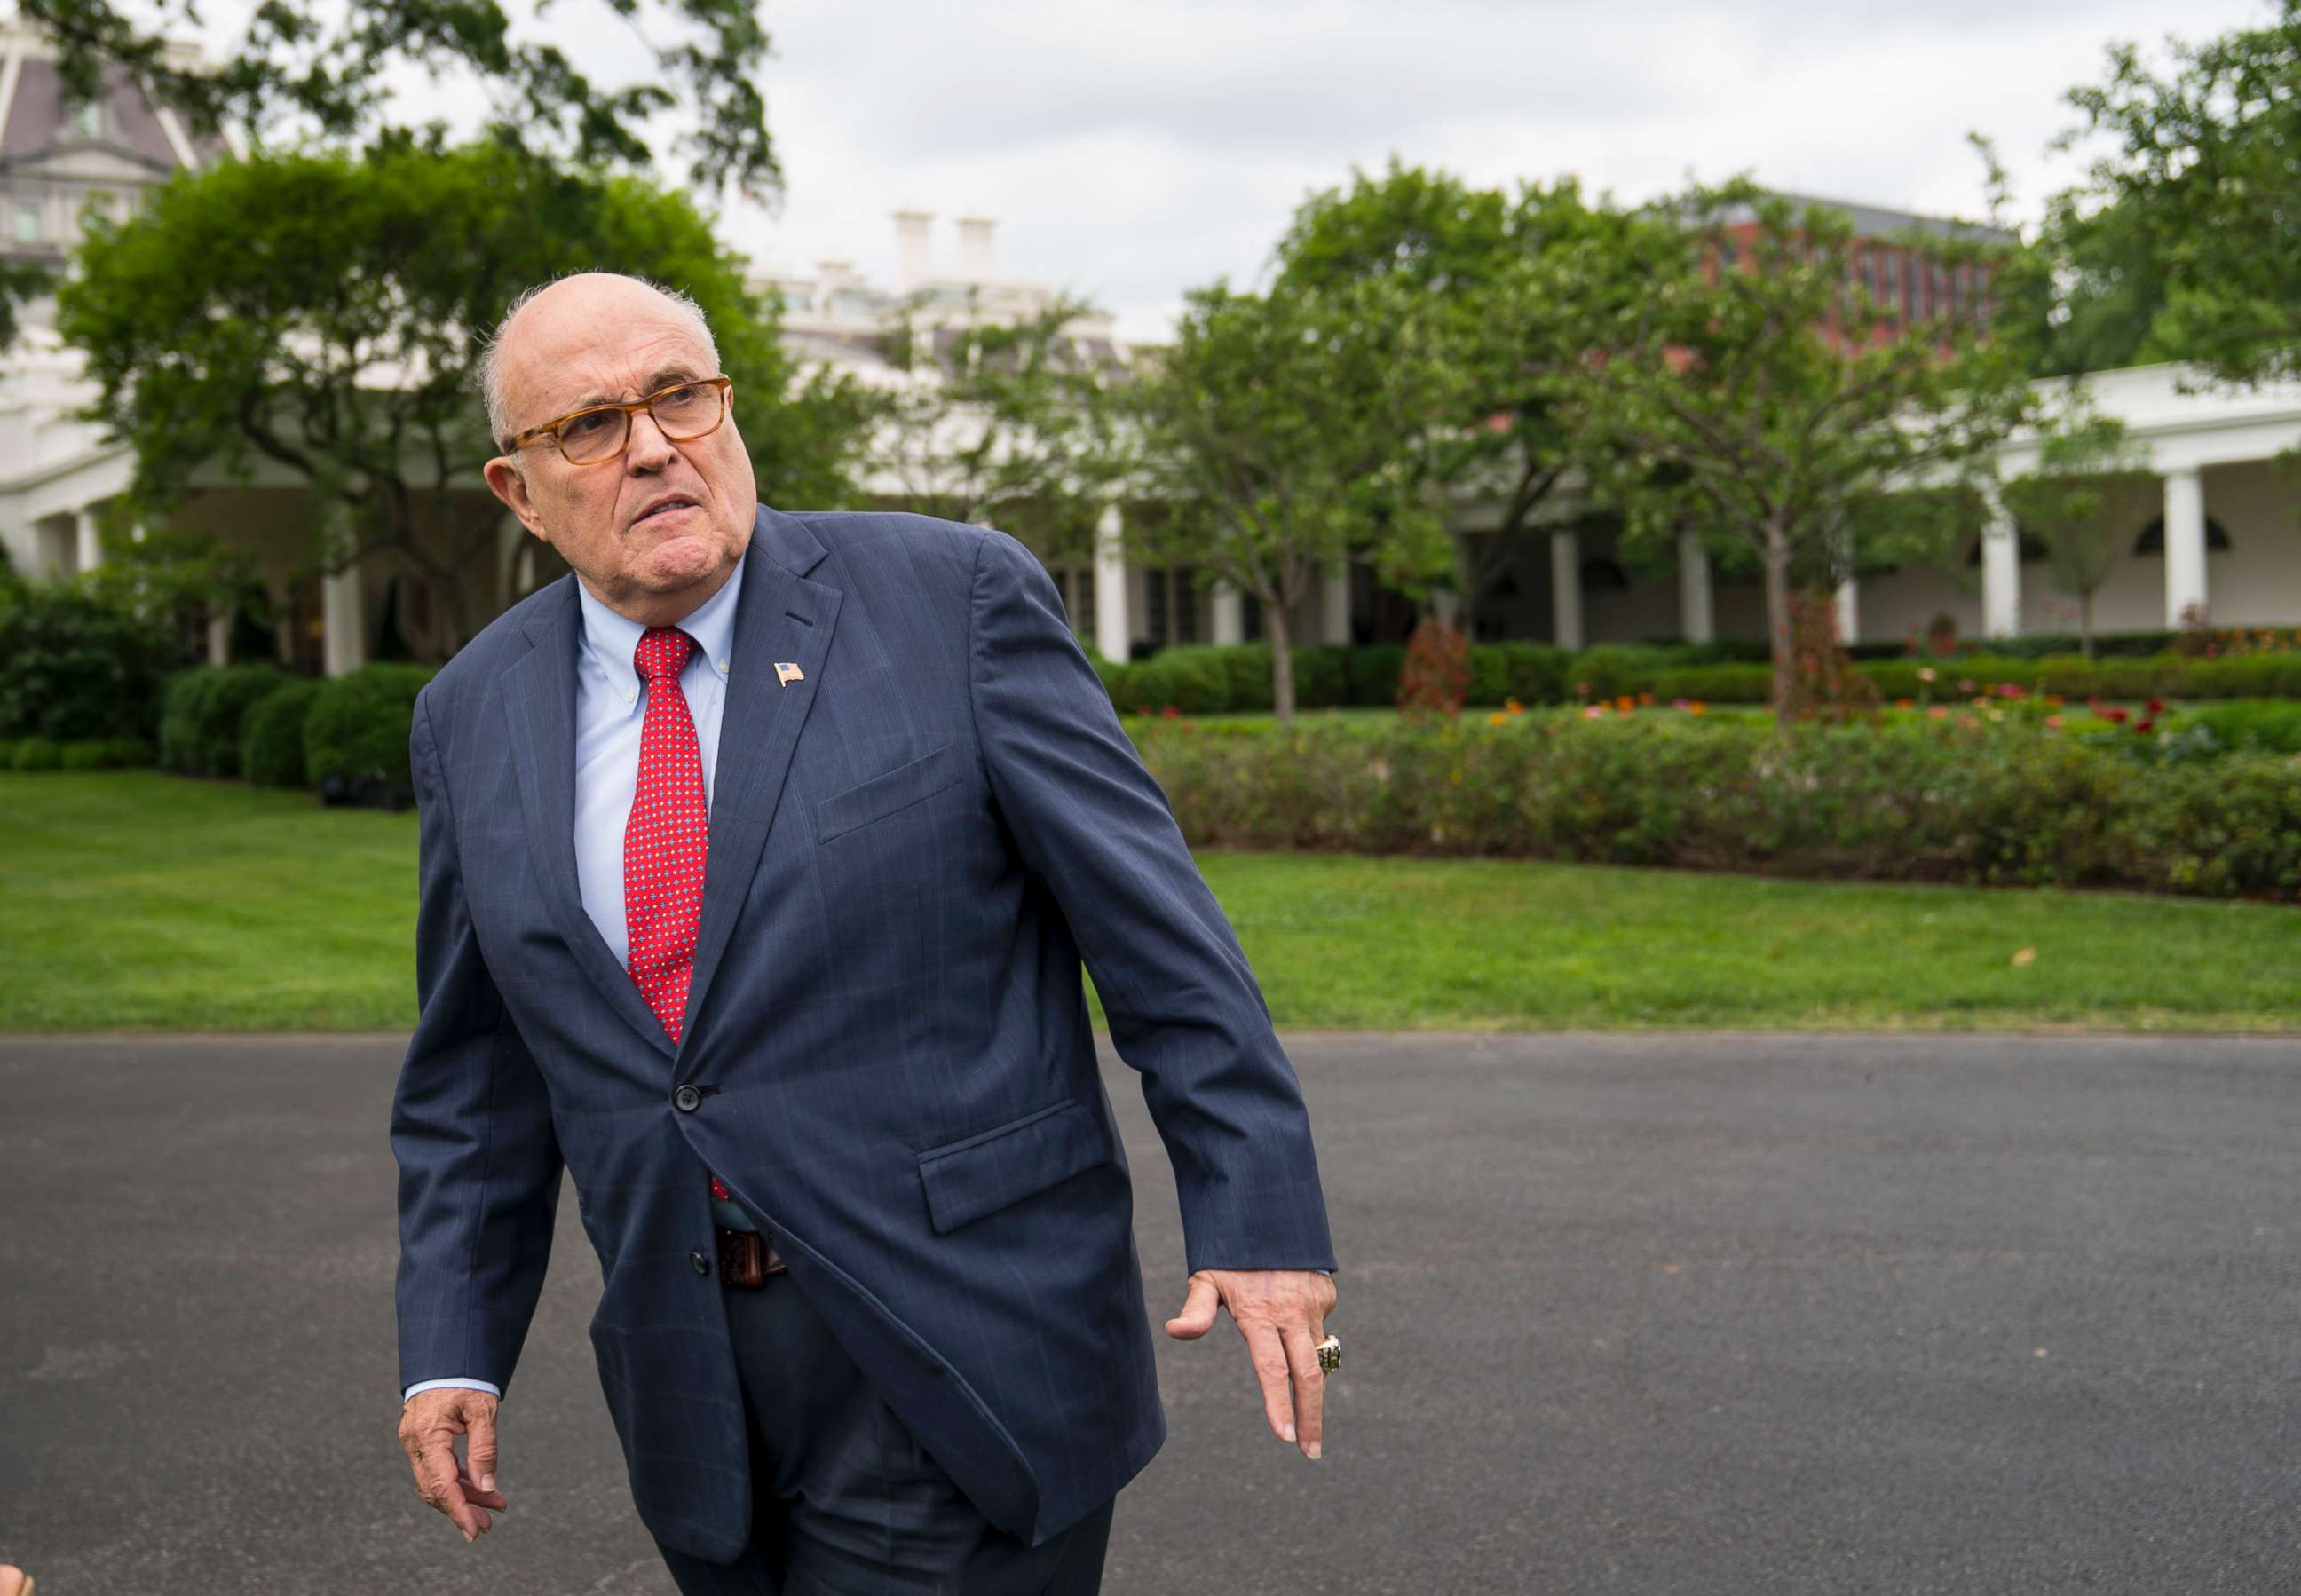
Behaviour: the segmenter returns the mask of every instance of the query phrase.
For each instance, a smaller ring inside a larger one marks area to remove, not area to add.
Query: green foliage
[[[154,764],[154,751],[151,743],[140,739],[116,740],[82,740],[62,744],[59,768],[67,771],[87,771],[136,768]]]
[[[1545,372],[1572,427],[1577,463],[1623,515],[1625,548],[1666,549],[1689,531],[1723,558],[1735,557],[1765,572],[1774,664],[1786,672],[1791,661],[1789,594],[1794,585],[1832,585],[1854,547],[1867,561],[1930,555],[1954,528],[1962,497],[1939,488],[1920,497],[1903,489],[1912,478],[1954,483],[1982,468],[1996,445],[2027,415],[2033,400],[2017,358],[1987,340],[1973,313],[1895,322],[1861,282],[1861,244],[1845,213],[1823,204],[1798,208],[1745,180],[1694,189],[1621,252],[1589,252],[1541,263],[1524,289],[1577,307],[1582,342]],[[1921,247],[1968,272],[1986,272],[2002,252],[1972,238],[1927,237]],[[1623,294],[1616,284],[1625,271],[1636,276],[1638,292]]]
[[[2301,372],[2301,254],[2290,247],[2291,218],[2301,210],[2301,0],[2280,0],[2272,21],[2200,42],[2170,42],[2171,69],[2155,71],[2130,43],[2112,46],[2104,81],[2071,89],[2067,98],[2083,118],[2055,142],[2063,150],[2083,143],[2105,150],[2091,161],[2083,181],[2049,202],[2025,311],[2015,324],[2027,328],[2039,369],[2069,373],[2153,360],[2193,360],[2233,380],[2261,381]]]
[[[188,658],[171,629],[79,584],[44,583],[0,584],[0,737],[40,736],[62,740],[152,736],[158,725],[163,681]]]
[[[2301,703],[2257,701],[2221,705],[2185,715],[2184,723],[2205,726],[2223,748],[2256,749],[2289,756],[2301,756]]]
[[[1574,445],[1552,390],[1533,372],[1577,356],[1587,347],[1583,315],[1570,301],[1521,290],[1525,277],[1538,263],[1594,255],[1619,260],[1631,249],[1639,224],[1607,205],[1586,202],[1575,179],[1522,185],[1517,197],[1470,186],[1447,172],[1404,166],[1394,157],[1379,178],[1354,169],[1351,187],[1317,191],[1299,207],[1278,252],[1275,294],[1335,291],[1352,285],[1394,284],[1425,302],[1448,363],[1460,374],[1450,424],[1429,428],[1428,447],[1411,457],[1415,468],[1452,493],[1475,487],[1495,512],[1489,530],[1457,542],[1457,567],[1448,581],[1461,597],[1454,624],[1470,637],[1482,599],[1508,570],[1514,553],[1560,480]],[[1620,272],[1594,280],[1616,296],[1636,292],[1635,272]]]
[[[168,682],[159,734],[159,757],[163,768],[186,774],[226,777],[239,775],[244,717],[254,705],[294,681],[288,673],[271,664],[226,666],[197,666],[179,673]]]
[[[240,768],[247,780],[264,785],[298,788],[309,785],[305,745],[306,724],[312,706],[322,689],[321,682],[305,680],[285,684],[251,706],[243,719]]]
[[[329,802],[400,808],[414,801],[409,748],[414,698],[435,673],[417,664],[372,664],[322,682],[309,708],[305,723],[305,764],[309,781]]]
[[[1187,723],[1135,723],[1141,751],[1193,846],[1491,855],[1861,879],[2027,885],[2103,885],[2218,896],[2256,894],[2301,902],[2301,764],[2283,756],[2239,750],[2206,762],[2137,761],[2022,721],[1780,724],[1644,714],[1591,723],[1577,717],[1506,716],[1505,723],[1308,723],[1217,737]]]
[[[1189,293],[1173,346],[1155,352],[1126,395],[1143,446],[1142,484],[1160,508],[1129,511],[1125,537],[1139,560],[1198,565],[1261,601],[1273,662],[1273,708],[1283,721],[1310,698],[1296,689],[1293,640],[1284,631],[1288,609],[1332,564],[1356,556],[1372,561],[1392,586],[1410,590],[1452,568],[1442,504],[1421,458],[1433,446],[1431,419],[1459,409],[1460,374],[1450,363],[1434,297],[1384,277],[1256,295],[1234,292],[1224,283]]]
[[[638,46],[649,57],[628,88],[593,83],[547,25],[520,37],[499,0],[411,4],[408,0],[355,0],[337,7],[275,3],[254,6],[242,38],[216,71],[184,64],[169,41],[199,32],[203,20],[197,0],[165,0],[131,7],[104,0],[21,0],[21,15],[58,43],[67,88],[85,100],[123,72],[185,117],[196,136],[236,127],[253,144],[406,138],[392,115],[395,81],[445,83],[489,108],[489,130],[584,166],[651,164],[648,119],[682,106],[700,121],[680,142],[691,156],[688,181],[707,194],[730,183],[765,194],[781,186],[758,86],[770,44],[749,0],[615,0],[612,9],[633,29],[623,37],[620,66]]]
[[[1135,665],[1131,689],[1142,702],[1159,711],[1170,706],[1186,714],[1218,713],[1230,707],[1230,669],[1215,647],[1167,648]]]
[[[36,736],[16,740],[12,749],[11,768],[19,773],[49,772],[61,769],[63,744],[52,738]]]
[[[294,472],[321,500],[305,561],[334,570],[359,552],[423,578],[439,597],[431,628],[407,640],[423,657],[443,660],[490,616],[473,612],[465,568],[495,549],[502,507],[471,490],[495,449],[479,404],[473,370],[481,340],[518,292],[574,270],[619,270],[675,284],[694,297],[710,322],[765,500],[840,502],[866,403],[852,379],[812,375],[802,385],[777,335],[774,311],[746,288],[742,266],[690,199],[632,178],[558,171],[502,143],[440,150],[395,143],[361,155],[296,154],[228,162],[164,183],[132,220],[93,230],[59,298],[59,330],[84,352],[99,393],[93,413],[135,447],[131,506],[158,524],[204,469],[244,473],[260,464]],[[418,375],[391,385],[371,380],[378,363]]]

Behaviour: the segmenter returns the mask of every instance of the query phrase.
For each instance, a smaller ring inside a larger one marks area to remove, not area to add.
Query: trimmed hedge
[[[1512,716],[1504,725],[1308,721],[1292,729],[1138,721],[1130,730],[1192,845],[1502,856],[1858,879],[2130,888],[2212,896],[2256,895],[2301,902],[2301,760],[2244,749],[2202,759],[2138,757],[2133,740],[2058,735],[2029,723],[1902,719],[1878,726],[1793,725],[1652,714],[1591,721],[1574,716]]]
[[[305,748],[305,729],[311,706],[323,687],[318,681],[298,680],[281,687],[250,706],[243,718],[240,764],[241,772],[249,781],[272,786],[299,788],[309,785]]]
[[[160,729],[159,756],[162,767],[186,774],[228,777],[239,775],[243,717],[254,705],[295,680],[275,664],[222,665],[201,665],[178,673],[168,681]]]
[[[9,768],[19,773],[36,773],[62,769],[62,743],[52,738],[35,736],[16,740],[13,748]]]
[[[1908,656],[1856,663],[1856,671],[1877,684],[1882,698],[1954,701],[1964,697],[1962,681],[1983,690],[2008,683],[2073,699],[2301,698],[2301,650],[2202,658],[2173,653],[2085,660],[2075,653],[2027,656],[1989,654],[1937,659]],[[1472,645],[1469,706],[1494,707],[1513,698],[1524,706],[1602,700],[1650,692],[1661,702],[1684,698],[1719,704],[1764,704],[1770,700],[1771,669],[1766,663],[1715,659],[1716,646],[1597,645],[1577,653],[1531,641]],[[1096,660],[1098,673],[1121,713],[1176,707],[1183,714],[1270,711],[1268,644],[1177,646],[1126,666]],[[1305,648],[1293,650],[1298,708],[1393,706],[1404,649],[1395,646]],[[1918,673],[1929,667],[1936,679],[1925,683]]]
[[[71,584],[0,582],[0,740],[106,740],[154,737],[159,725],[163,682],[188,660],[188,654],[166,625],[139,617],[120,605]]]
[[[389,664],[370,665],[321,683],[309,708],[305,732],[306,775],[326,802],[403,809],[414,802],[409,751],[414,699],[435,673],[430,666]]]
[[[62,745],[60,768],[69,771],[88,771],[149,767],[155,763],[155,752],[151,743],[142,739],[75,740]]]

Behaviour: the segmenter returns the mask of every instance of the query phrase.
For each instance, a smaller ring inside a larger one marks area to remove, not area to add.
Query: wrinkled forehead
[[[534,425],[590,404],[640,398],[666,380],[713,374],[708,349],[690,321],[664,299],[642,289],[636,293],[569,297],[556,304],[542,297],[523,310],[505,336],[502,367],[505,397],[517,427]]]

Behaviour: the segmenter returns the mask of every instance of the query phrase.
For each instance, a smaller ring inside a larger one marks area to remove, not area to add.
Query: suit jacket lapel
[[[761,506],[744,568],[714,778],[700,931],[682,1026],[682,1050],[690,1050],[699,1016],[757,870],[758,861],[780,800],[797,739],[813,703],[842,601],[842,590],[805,579],[826,551],[803,523]],[[801,674],[786,684],[777,676],[778,663],[797,664]]]
[[[667,1034],[582,904],[573,834],[575,679],[582,617],[573,574],[561,579],[558,600],[524,626],[534,648],[505,673],[501,693],[510,728],[511,746],[529,824],[528,841],[552,918],[579,965],[616,1012],[668,1058],[675,1050]]]

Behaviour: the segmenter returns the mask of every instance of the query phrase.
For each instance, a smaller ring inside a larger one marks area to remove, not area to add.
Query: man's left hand
[[[1209,1269],[1192,1273],[1181,1316],[1166,1323],[1170,1337],[1195,1341],[1214,1326],[1217,1304],[1227,1309],[1247,1343],[1272,1432],[1314,1460],[1321,1455],[1323,1375],[1314,1348],[1325,1335],[1324,1320],[1336,1302],[1336,1289],[1331,1276],[1316,1270],[1235,1271]]]

